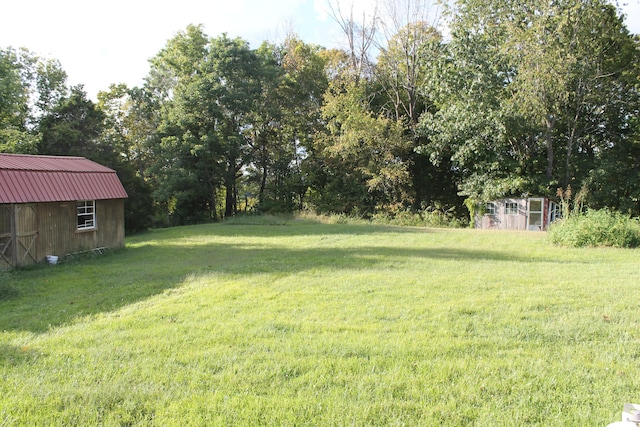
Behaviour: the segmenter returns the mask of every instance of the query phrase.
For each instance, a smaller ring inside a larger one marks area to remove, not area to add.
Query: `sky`
[[[159,52],[171,38],[191,24],[202,24],[205,33],[213,38],[225,32],[230,38],[240,37],[249,42],[252,48],[257,48],[264,41],[281,42],[288,30],[293,30],[304,42],[318,44],[329,48],[342,46],[343,40],[337,25],[328,13],[327,0],[157,0],[153,1],[129,0],[90,1],[82,0],[8,0],[1,7],[0,48],[24,48],[41,57],[57,59],[67,73],[69,85],[83,84],[89,98],[96,100],[97,91],[106,90],[113,83],[125,83],[130,87],[142,85],[149,70],[148,60]],[[632,33],[640,34],[640,0],[619,0],[620,6],[627,17],[627,26]],[[353,1],[355,13],[368,7],[374,0],[340,0],[348,10]]]

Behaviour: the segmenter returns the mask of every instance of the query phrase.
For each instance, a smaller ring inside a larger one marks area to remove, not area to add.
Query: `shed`
[[[124,199],[128,197],[115,171],[111,169],[82,157],[41,156],[8,154],[0,154],[0,269],[24,266],[44,261],[48,255],[62,257],[72,253],[103,248],[119,248],[124,246]]]
[[[519,230],[542,231],[546,230],[551,223],[560,217],[560,206],[556,203],[547,198],[506,198],[487,202],[476,215],[475,220],[475,228],[484,229],[496,229]]]

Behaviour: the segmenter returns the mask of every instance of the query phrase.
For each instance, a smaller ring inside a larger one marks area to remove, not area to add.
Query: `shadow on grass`
[[[407,234],[441,232],[447,232],[455,229],[439,229],[419,227],[406,227],[387,225],[361,224],[325,224],[308,220],[291,220],[286,222],[270,224],[225,222],[217,224],[206,224],[159,229],[133,236],[133,240],[141,237],[145,239],[149,236],[171,234],[177,236],[183,235],[190,236],[196,235],[198,230],[205,234],[210,233],[214,230],[216,235],[233,236],[262,237],[297,236],[354,235],[363,235],[375,233],[398,233]]]
[[[473,262],[490,261],[529,261],[507,252],[460,248],[415,248],[384,246],[369,246],[350,248],[333,247],[324,240],[323,247],[289,248],[268,244],[243,243],[242,237],[315,236],[345,234],[349,235],[386,232],[415,233],[415,229],[363,226],[315,226],[272,227],[208,226],[184,227],[136,236],[137,245],[94,259],[87,259],[8,274],[14,294],[8,299],[0,300],[0,331],[27,331],[37,333],[45,332],[49,328],[71,323],[82,317],[112,311],[162,293],[169,289],[181,286],[186,278],[196,274],[225,274],[248,278],[252,275],[269,273],[294,274],[313,269],[349,270],[370,269],[411,258],[416,260],[451,259]],[[218,236],[238,237],[237,243],[223,243],[197,242],[199,236],[214,233]]]

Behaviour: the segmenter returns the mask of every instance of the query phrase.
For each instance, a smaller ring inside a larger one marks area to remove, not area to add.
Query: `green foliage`
[[[634,216],[640,216],[640,182],[637,178],[640,173],[640,117],[635,117],[631,122],[631,133],[627,139],[608,150],[607,156],[603,156],[600,160],[598,166],[590,171],[587,183],[590,193],[590,206],[597,208],[609,207]]]
[[[386,211],[382,211],[372,214],[368,214],[362,213],[355,209],[348,214],[344,213],[329,214],[319,215],[313,212],[305,211],[296,214],[295,218],[331,224],[372,225],[398,226],[417,227],[440,228],[460,228],[466,226],[466,222],[460,219],[453,208],[446,209],[440,206],[430,207],[422,211],[417,211],[403,210],[394,212]]]
[[[4,153],[25,154],[37,154],[39,141],[39,136],[32,133],[33,132],[22,131],[9,127],[10,128],[0,129],[0,152]]]
[[[156,208],[153,203],[152,194],[152,183],[148,176],[152,156],[151,151],[151,141],[155,138],[154,119],[154,114],[149,111],[149,95],[138,89],[131,89],[123,85],[111,85],[109,92],[99,92],[97,109],[104,114],[104,120],[103,131],[99,139],[100,145],[110,147],[116,155],[111,158],[102,160],[106,165],[116,170],[121,181],[129,197],[125,201],[125,229],[128,234],[144,230],[152,225],[152,221]]]
[[[32,65],[34,60],[31,54],[27,51],[8,48],[9,49],[0,49],[0,129],[10,129],[25,130],[29,116],[29,83]]]
[[[127,234],[142,231],[151,226],[154,209],[150,185],[136,174],[130,164],[123,164],[122,167],[117,169],[118,175],[127,193],[128,197],[125,201],[125,231]]]
[[[39,59],[36,65],[36,80],[35,84],[36,88],[37,98],[35,102],[39,114],[47,114],[55,107],[61,103],[69,94],[69,90],[67,86],[67,73],[63,70],[62,65],[58,60],[54,59],[47,59],[49,60]]]
[[[264,43],[257,52],[263,68],[262,83],[262,93],[253,111],[252,130],[248,134],[255,151],[252,162],[246,167],[247,179],[246,186],[256,188],[253,192],[258,198],[258,209],[262,212],[291,212],[302,209],[303,202],[308,186],[308,177],[302,168],[308,155],[308,149],[313,143],[313,135],[321,128],[320,109],[323,94],[327,86],[327,79],[324,69],[325,61],[318,46],[306,44],[294,36],[290,36],[279,46]]]
[[[42,137],[38,150],[38,154],[86,157],[100,163],[112,163],[115,156],[112,146],[101,144],[99,138],[102,133],[105,116],[88,97],[82,86],[72,88],[70,96],[64,99],[40,120],[39,129]]]
[[[430,227],[437,228],[459,228],[465,225],[464,221],[461,221],[455,213],[455,208],[445,209],[436,205],[436,207],[430,207],[422,211],[417,212],[406,210],[393,213],[385,211],[372,215],[371,220],[372,224],[382,224],[398,226]]]
[[[53,91],[63,85],[66,76],[57,63],[40,59],[25,49],[0,49],[0,152],[7,153],[36,154],[39,138],[35,125],[40,115],[47,111],[47,107],[54,102]],[[48,105],[39,101],[45,97],[52,100]],[[44,85],[46,75],[50,77],[50,84]],[[57,78],[52,76],[57,73]]]
[[[635,151],[629,147],[629,119],[635,116],[639,103],[637,86],[639,49],[613,6],[605,1],[529,2],[517,3],[498,1],[459,0],[451,17],[452,38],[436,67],[441,69],[435,109],[422,115],[420,131],[427,140],[418,148],[436,163],[448,158],[461,174],[458,184],[463,195],[485,200],[486,188],[499,188],[511,182],[499,196],[534,194],[552,196],[555,187],[580,184],[593,177],[592,193],[599,192],[597,187],[607,187],[602,195],[613,195],[618,185],[606,185],[617,181],[615,163],[625,171],[635,170],[635,160],[627,156]],[[630,192],[632,197],[635,189],[621,183],[626,189],[607,199],[607,206],[616,207],[629,204],[621,193]]]
[[[580,215],[584,213],[586,205],[587,198],[589,195],[587,186],[583,185],[579,192],[574,196],[570,184],[566,189],[560,188],[557,189],[556,194],[560,201],[561,217],[566,219],[574,215]]]
[[[116,169],[130,195],[126,205],[127,232],[143,229],[152,221],[155,225],[188,224],[227,218],[250,208],[269,213],[309,210],[342,218],[375,216],[402,224],[417,223],[446,224],[460,217],[465,198],[471,211],[477,203],[499,197],[530,195],[553,197],[554,188],[587,185],[590,207],[615,209],[640,216],[639,170],[640,49],[615,7],[605,0],[548,2],[537,0],[516,3],[503,0],[458,0],[448,14],[450,37],[444,38],[432,24],[428,2],[420,0],[398,7],[395,1],[384,2],[385,14],[360,24],[336,7],[331,9],[349,43],[347,50],[331,50],[305,43],[292,33],[280,45],[265,43],[254,51],[245,40],[205,34],[202,26],[191,25],[174,36],[150,61],[151,67],[142,89],[116,85],[99,94],[97,107],[80,88],[66,88],[66,74],[58,61],[39,58],[25,50],[0,49],[0,152],[82,155]],[[456,215],[428,211],[429,206],[457,206]]]
[[[322,165],[338,168],[335,170],[326,170],[321,172],[326,179],[331,179],[319,191],[325,193],[329,186],[340,189],[339,181],[348,176],[353,181],[345,186],[350,193],[359,193],[368,196],[359,198],[343,197],[352,201],[347,210],[333,212],[349,213],[354,207],[364,211],[368,210],[392,208],[412,202],[407,192],[410,181],[408,165],[403,156],[410,147],[409,141],[404,137],[401,123],[377,114],[370,109],[366,84],[349,83],[331,86],[325,97],[322,113],[327,125],[327,131],[317,136],[316,151],[329,160]],[[362,204],[365,200],[368,204]]]
[[[483,204],[480,201],[473,197],[469,197],[465,199],[464,203],[469,213],[469,228],[475,228],[475,223],[476,213],[481,215],[485,212],[482,208]]]
[[[638,219],[633,219],[618,212],[604,209],[600,210],[589,210],[585,213],[574,213],[550,226],[548,237],[551,242],[558,245],[574,247],[585,247],[608,246],[622,248],[632,248],[640,246],[640,223]]]
[[[219,189],[224,188],[224,216],[229,217],[237,213],[238,191],[237,181],[242,175],[241,170],[249,164],[254,149],[248,135],[253,125],[253,110],[257,105],[262,92],[262,78],[263,68],[259,57],[243,39],[230,39],[225,35],[209,40],[200,27],[188,26],[187,31],[176,35],[152,61],[153,69],[148,85],[149,91],[165,95],[159,128],[159,143],[155,148],[157,158],[151,172],[155,175],[156,199],[166,206],[172,198],[176,200],[174,213],[181,223],[197,222],[201,219],[216,219],[220,216],[217,210]],[[163,87],[168,81],[172,87]]]

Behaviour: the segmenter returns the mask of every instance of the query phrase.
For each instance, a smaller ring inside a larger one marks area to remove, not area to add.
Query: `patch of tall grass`
[[[276,215],[272,214],[251,213],[249,214],[241,214],[225,219],[224,224],[229,225],[239,225],[243,226],[248,225],[265,225],[269,226],[274,225],[286,225],[292,221],[294,215],[284,214],[280,214]]]
[[[350,214],[335,214],[321,215],[306,211],[299,212],[294,217],[284,217],[283,221],[291,220],[292,218],[326,224],[372,225],[382,225],[412,227],[439,228],[462,228],[467,226],[467,222],[457,217],[452,209],[436,208],[428,208],[420,211],[402,210],[394,212],[379,212],[369,216],[366,216],[357,211]]]
[[[399,211],[391,214],[385,212],[376,214],[372,216],[371,221],[374,224],[378,224],[398,226],[431,227],[429,228],[458,228],[466,226],[465,222],[456,216],[453,210],[435,207],[431,207],[420,211]]]
[[[640,222],[636,219],[630,218],[618,212],[605,209],[601,210],[589,210],[584,213],[573,212],[566,218],[553,224],[550,228],[548,233],[549,239],[553,244],[572,247],[595,247],[602,246],[622,248],[632,248],[640,246]]]

